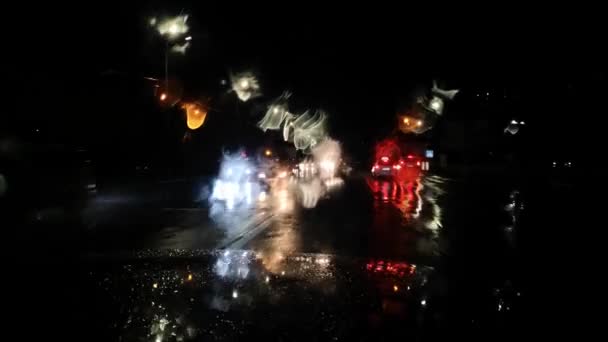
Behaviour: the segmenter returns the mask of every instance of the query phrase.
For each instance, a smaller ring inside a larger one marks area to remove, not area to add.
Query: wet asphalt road
[[[157,196],[152,192],[101,192],[91,198],[81,214],[86,224],[84,235],[77,235],[68,230],[61,237],[75,236],[74,240],[65,239],[55,244],[49,239],[39,242],[56,250],[56,246],[68,246],[63,250],[72,253],[77,245],[83,254],[112,255],[117,252],[149,250],[200,249],[204,250],[239,249],[254,251],[262,256],[266,270],[277,260],[294,260],[288,254],[310,253],[355,263],[386,259],[431,267],[434,271],[428,285],[440,304],[436,309],[451,317],[449,325],[468,327],[488,326],[489,312],[499,315],[512,315],[508,322],[521,327],[521,322],[528,322],[544,332],[544,326],[536,318],[545,317],[545,321],[570,320],[562,311],[548,312],[558,297],[562,306],[570,300],[564,297],[572,287],[572,282],[554,282],[566,270],[577,270],[557,242],[575,235],[567,234],[577,227],[569,212],[572,200],[578,198],[570,188],[537,179],[505,178],[447,178],[429,174],[399,182],[373,179],[361,175],[348,178],[310,209],[302,208],[289,192],[278,191],[251,209],[211,213],[208,204],[167,196]],[[68,281],[74,277],[74,268],[83,267],[87,275],[91,264],[80,265],[79,259],[68,259],[37,270],[63,282],[31,282],[32,291],[41,291],[40,286],[54,286],[54,293],[61,292],[63,297],[48,296],[51,309],[66,303],[52,298],[72,298],[79,291],[78,280]],[[169,193],[197,193],[204,181],[197,184],[171,184]],[[16,266],[22,280],[32,276],[31,268]],[[56,239],[63,225],[43,230]],[[49,262],[49,254],[35,262]],[[505,324],[505,331],[519,331]],[[191,261],[204,260],[194,256]]]
[[[292,253],[321,253],[343,256],[399,259],[433,265],[440,256],[448,254],[450,246],[445,230],[447,219],[461,226],[465,222],[475,225],[469,217],[458,217],[461,210],[476,210],[488,206],[483,212],[475,213],[479,217],[489,216],[482,221],[493,240],[500,248],[492,247],[492,253],[504,249],[514,228],[507,230],[502,226],[513,225],[511,215],[505,208],[512,200],[508,186],[489,195],[486,189],[478,188],[479,194],[474,189],[457,181],[430,174],[412,176],[402,180],[376,179],[364,175],[347,178],[342,185],[337,186],[319,200],[314,208],[303,208],[299,197],[283,185],[270,192],[267,199],[247,208],[223,209],[213,212],[206,201],[198,203],[184,201],[177,206],[162,201],[143,205],[137,204],[138,200],[117,196],[100,195],[92,200],[88,215],[88,236],[85,251],[108,252],[150,249],[247,249],[279,257]],[[465,205],[474,209],[462,209]]]

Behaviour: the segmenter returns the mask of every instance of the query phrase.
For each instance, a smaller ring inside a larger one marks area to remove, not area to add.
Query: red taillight
[[[415,157],[412,155],[407,155],[407,159],[412,159]]]
[[[401,165],[397,164],[392,166],[394,167],[393,168],[398,170],[401,169]]]
[[[382,162],[386,162],[384,163],[388,162],[389,158],[386,156],[382,156],[384,157],[381,157]]]
[[[421,161],[417,161],[416,164],[418,166],[420,166],[421,163],[419,162]]]

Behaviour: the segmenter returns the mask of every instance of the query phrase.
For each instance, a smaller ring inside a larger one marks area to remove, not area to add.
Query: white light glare
[[[436,98],[433,98],[431,101],[430,106],[433,110],[438,111],[441,107],[440,99]]]
[[[174,39],[188,32],[189,28],[186,23],[188,16],[186,15],[181,15],[174,17],[165,19],[156,25],[157,30],[161,35],[166,36],[170,39]],[[152,19],[149,24],[153,23]],[[157,21],[154,19],[154,23]]]
[[[189,42],[185,42],[185,43],[181,45],[177,44],[171,47],[171,52],[183,54],[185,55],[187,49],[189,48],[190,44]]]
[[[258,200],[262,202],[266,200],[267,195],[265,191],[261,191],[259,195],[258,196]]]
[[[230,77],[232,88],[235,92],[240,100],[244,102],[261,95],[259,83],[257,79],[253,73],[249,72],[243,72],[243,73],[232,75]]]
[[[258,127],[264,131],[269,130],[277,130],[281,128],[281,123],[285,120],[287,116],[292,116],[287,112],[288,106],[288,100],[290,96],[290,93],[286,92],[276,99],[269,105],[267,110],[263,118],[258,123]]]
[[[458,89],[448,90],[441,89],[437,87],[437,85],[435,81],[433,81],[433,86],[431,90],[432,93],[440,97],[447,99],[453,99],[454,97],[459,91]]]

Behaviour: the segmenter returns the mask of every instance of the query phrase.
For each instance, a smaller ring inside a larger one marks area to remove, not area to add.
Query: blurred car
[[[403,172],[410,170],[420,171],[421,170],[426,170],[425,166],[429,164],[421,157],[413,154],[409,154],[404,158],[392,158],[387,156],[383,156],[379,158],[372,167],[371,172],[373,177],[394,177],[399,176]]]

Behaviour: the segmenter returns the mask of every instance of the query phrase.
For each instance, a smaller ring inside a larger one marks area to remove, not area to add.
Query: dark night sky
[[[74,120],[74,116],[82,116],[83,107],[99,100],[100,74],[109,70],[119,71],[124,77],[162,76],[162,43],[145,24],[148,18],[162,9],[174,14],[182,8],[191,15],[193,46],[186,56],[172,58],[171,71],[182,80],[188,96],[210,96],[218,107],[222,106],[219,81],[230,70],[252,69],[259,73],[265,96],[242,110],[256,116],[256,109],[285,90],[293,91],[296,108],[324,108],[331,114],[332,135],[351,142],[360,139],[373,141],[390,131],[396,111],[408,103],[414,89],[426,86],[435,78],[447,86],[462,89],[459,102],[449,114],[455,119],[477,118],[493,114],[474,103],[473,96],[479,90],[514,94],[515,102],[510,109],[535,124],[538,136],[550,146],[572,146],[564,141],[564,132],[577,145],[593,141],[594,130],[565,129],[563,122],[572,121],[572,111],[594,111],[588,98],[603,97],[606,86],[606,57],[599,42],[602,24],[586,13],[549,11],[535,12],[530,9],[510,8],[475,16],[472,9],[460,8],[458,12],[412,8],[345,8],[331,10],[325,7],[302,7],[246,8],[235,5],[211,6],[198,2],[166,5],[157,1],[142,6],[105,2],[77,9],[68,6],[26,11],[3,24],[12,29],[22,19],[32,26],[32,33],[10,35],[3,46],[9,47],[3,72],[14,87],[13,92],[5,93],[5,102],[13,102],[8,111],[21,111],[23,100],[46,108],[19,120],[52,120],[60,131],[80,130],[87,120]]]

